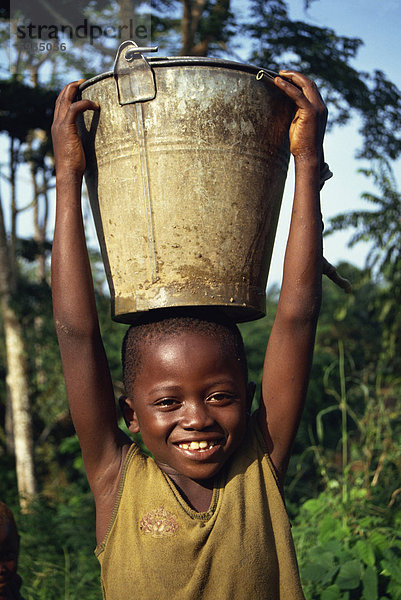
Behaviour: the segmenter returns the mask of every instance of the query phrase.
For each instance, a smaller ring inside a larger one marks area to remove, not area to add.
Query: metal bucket
[[[128,43],[120,47],[114,70],[87,81],[81,87],[82,97],[100,102],[100,113],[85,112],[81,129],[87,160],[86,181],[112,300],[112,317],[117,321],[131,323],[141,312],[164,307],[213,305],[222,307],[238,322],[262,317],[265,311],[265,289],[289,158],[288,132],[293,110],[293,103],[276,88],[269,77],[257,78],[258,68],[247,65],[207,58],[145,58]]]

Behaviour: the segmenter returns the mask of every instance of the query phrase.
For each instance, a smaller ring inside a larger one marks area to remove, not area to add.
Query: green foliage
[[[258,320],[246,323],[240,324],[239,328],[243,337],[247,356],[249,381],[256,382],[256,392],[252,411],[259,405],[262,377],[263,362],[269,335],[274,319],[278,296],[278,288],[275,286],[269,290],[267,295],[266,310],[266,317]]]
[[[302,580],[307,600],[353,599],[376,600],[385,597],[396,600],[401,597],[401,536],[398,529],[394,528],[387,514],[379,516],[369,514],[369,500],[361,490],[353,489],[349,505],[343,505],[334,487],[323,492],[315,499],[306,501],[302,506],[293,528],[294,537],[298,552]],[[400,510],[398,510],[398,522],[400,518]]]
[[[397,598],[399,580],[401,513],[400,502],[401,458],[400,381],[394,377],[385,383],[375,368],[381,344],[375,325],[376,299],[379,287],[366,279],[366,273],[348,265],[342,265],[341,272],[353,280],[355,292],[351,300],[328,281],[324,281],[324,299],[318,333],[314,368],[306,411],[288,478],[287,494],[302,575],[308,600],[337,598],[362,599]],[[39,481],[44,493],[30,514],[17,517],[23,541],[21,553],[21,573],[24,579],[23,590],[27,599],[37,600],[52,598],[99,598],[98,567],[92,555],[94,524],[93,508],[85,477],[78,443],[68,416],[48,293],[35,298],[27,292],[23,321],[28,347],[37,349],[28,356],[32,377],[32,394],[35,410],[35,438]],[[96,270],[98,257],[94,255],[97,303],[106,347],[116,384],[116,396],[121,392],[120,347],[125,328],[110,321],[108,297],[102,292],[105,283]],[[260,383],[260,374],[267,340],[274,316],[278,290],[273,290],[268,300],[268,317],[241,326],[248,351],[250,377]],[[13,506],[15,498],[15,481],[13,461],[4,452],[4,443],[0,459],[3,476],[0,486],[0,496]],[[46,375],[44,382],[35,376],[38,358],[44,362]],[[344,354],[339,362],[338,338],[343,340]],[[35,331],[35,316],[44,317],[40,329]],[[30,270],[28,262],[23,274],[29,285]]]
[[[401,337],[401,318],[399,308],[401,300],[401,225],[400,216],[401,198],[391,166],[387,160],[380,160],[373,164],[372,168],[361,171],[367,176],[372,178],[381,195],[366,192],[362,197],[374,207],[370,210],[360,210],[338,215],[331,220],[327,234],[351,227],[355,230],[348,245],[353,246],[362,241],[368,242],[372,245],[367,258],[367,269],[380,283],[379,292],[376,298],[376,305],[377,319],[383,331],[379,360],[380,370],[385,375],[400,372],[401,367],[399,347],[399,341]]]
[[[99,577],[99,565],[93,554],[95,543],[94,531],[95,521],[93,500],[88,490],[84,494],[73,487],[69,486],[63,497],[59,497],[57,503],[51,503],[43,497],[30,506],[29,513],[19,514],[18,509],[14,510],[21,539],[19,571],[23,581],[21,592],[26,600],[82,600],[100,600],[101,596]]]
[[[301,574],[307,600],[353,599],[372,600],[401,598],[401,507],[399,482],[401,478],[401,400],[399,382],[394,381],[392,389],[380,387],[380,380],[372,391],[365,387],[359,403],[352,408],[349,401],[361,386],[352,372],[352,378],[346,374],[342,344],[339,344],[339,389],[330,388],[330,369],[326,382],[326,390],[336,401],[330,408],[321,410],[317,417],[318,444],[314,449],[320,471],[322,491],[316,497],[305,500],[296,510],[293,532],[298,551]],[[335,409],[342,415],[337,447],[334,452],[325,444],[326,416]]]
[[[340,372],[338,366],[338,340],[342,341],[344,352],[344,360],[346,375],[347,393],[348,409],[347,423],[350,430],[354,431],[359,427],[352,416],[355,412],[359,415],[366,402],[366,390],[375,389],[377,382],[377,366],[381,350],[381,340],[377,330],[377,286],[368,276],[367,272],[347,264],[341,264],[337,267],[341,274],[352,281],[353,293],[349,296],[324,277],[323,282],[323,298],[321,312],[319,319],[313,363],[306,404],[293,450],[293,456],[290,463],[287,481],[289,506],[292,512],[304,499],[319,493],[329,477],[327,458],[337,456],[339,435],[342,425],[342,416],[339,406],[338,394],[341,388]]]
[[[401,200],[401,195],[397,188],[396,181],[390,163],[382,159],[373,164],[370,169],[361,169],[360,172],[373,179],[375,186],[380,190],[381,195],[370,193],[362,193],[362,198],[372,205],[374,209],[366,210],[350,211],[346,213],[337,215],[330,220],[330,226],[325,233],[329,234],[351,227],[356,230],[348,243],[352,247],[361,241],[374,242],[368,256],[367,267],[381,270],[401,260],[400,252],[401,225],[399,217]]]

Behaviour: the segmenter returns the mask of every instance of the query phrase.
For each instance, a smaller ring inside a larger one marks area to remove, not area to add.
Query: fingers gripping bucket
[[[288,132],[293,106],[268,78],[257,79],[258,68],[215,59],[183,58],[145,58],[129,44],[120,48],[114,72],[106,73],[86,82],[81,88],[82,97],[100,102],[100,113],[85,112],[81,129],[87,160],[86,181],[112,299],[112,317],[118,321],[130,323],[143,311],[172,306],[221,306],[238,322],[262,317],[265,310],[265,289],[289,157]]]

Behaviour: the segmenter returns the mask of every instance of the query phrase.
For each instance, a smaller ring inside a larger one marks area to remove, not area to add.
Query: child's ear
[[[132,400],[128,396],[122,395],[119,399],[119,404],[121,412],[127,427],[131,433],[139,433],[140,429],[138,420],[134,409]]]
[[[247,385],[247,396],[246,400],[247,402],[246,407],[247,405],[247,414],[250,415],[250,413],[256,389],[256,383],[252,381],[249,381]]]

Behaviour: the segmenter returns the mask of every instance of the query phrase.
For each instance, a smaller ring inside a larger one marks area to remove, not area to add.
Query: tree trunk
[[[5,416],[5,425],[4,423],[5,434],[6,450],[9,455],[15,455],[15,451],[13,429],[12,406],[11,398],[8,387],[6,385],[6,393]]]
[[[33,445],[30,409],[29,405],[28,384],[27,373],[21,325],[9,299],[5,294],[1,299],[1,304],[6,345],[7,363],[7,373],[6,382],[12,403],[12,412],[13,434],[15,453],[18,490],[20,497],[21,508],[25,508],[28,502],[36,494],[36,483],[34,474],[33,455]]]
[[[180,54],[184,56],[201,55],[206,54],[207,50],[207,47],[203,49],[203,54],[197,51],[194,42],[195,35],[199,26],[199,23],[206,5],[206,0],[183,0],[183,13],[181,21],[182,33],[182,48]]]
[[[48,182],[46,178],[45,166],[41,169],[35,168],[34,160],[30,160],[30,165],[31,177],[33,192],[33,209],[34,233],[33,237],[37,245],[37,267],[36,274],[38,285],[44,285],[46,281],[46,251],[45,247],[47,226],[49,211],[48,186]],[[44,320],[42,315],[37,315],[34,320],[35,335],[36,341],[35,361],[36,381],[39,388],[43,388],[46,378],[43,362],[43,356],[41,352],[40,343]],[[40,202],[41,198],[43,203],[42,220],[40,217]],[[42,173],[42,185],[39,184],[38,179],[40,170]],[[41,138],[41,143],[45,140]],[[30,146],[32,150],[32,142]]]
[[[45,241],[47,224],[48,210],[48,202],[47,191],[45,187],[47,184],[44,173],[43,176],[43,183],[42,194],[44,202],[44,216],[41,224],[40,221],[39,213],[40,195],[40,187],[37,180],[38,176],[38,170],[36,170],[33,161],[30,161],[31,178],[33,190],[33,213],[34,229],[33,238],[37,244],[37,279],[38,283],[44,283],[46,279],[46,268]]]
[[[26,364],[22,329],[13,302],[13,297],[16,291],[16,267],[17,263],[15,251],[16,218],[17,212],[15,190],[15,154],[13,141],[10,148],[11,170],[11,182],[12,196],[11,200],[12,214],[12,228],[10,244],[8,242],[5,228],[2,202],[0,197],[0,303],[3,321],[6,351],[7,371],[6,381],[8,394],[11,400],[12,410],[13,440],[15,451],[18,490],[20,497],[21,508],[26,508],[30,498],[36,493],[36,483],[34,474],[33,455],[32,420],[29,405],[27,368]]]

